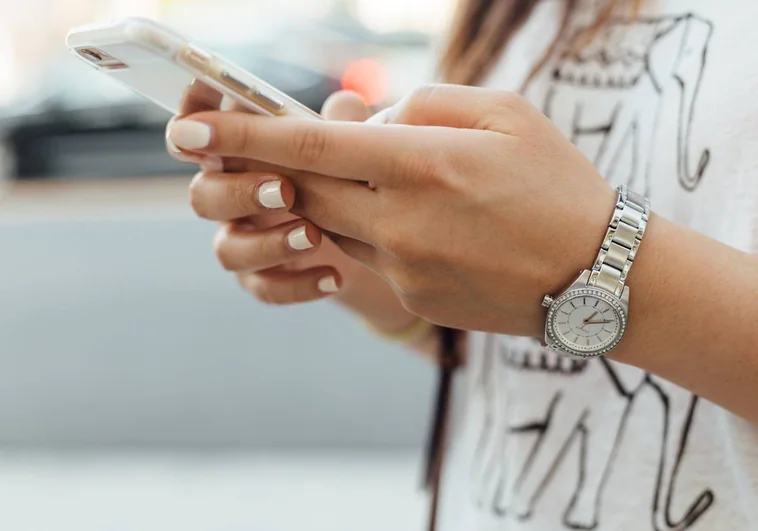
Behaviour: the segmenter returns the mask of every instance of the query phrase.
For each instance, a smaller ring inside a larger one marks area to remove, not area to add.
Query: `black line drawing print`
[[[711,153],[706,147],[695,154],[691,139],[697,102],[713,29],[713,23],[690,13],[681,16],[612,20],[580,46],[569,44],[552,72],[552,81],[543,110],[575,144],[583,135],[600,135],[602,139],[596,153],[594,163],[601,175],[614,184],[625,183],[631,188],[650,195],[649,178],[657,132],[661,126],[675,128],[678,183],[686,190],[695,190],[710,163]],[[660,124],[663,96],[672,90],[677,91],[678,107],[677,123]],[[586,31],[578,31],[574,40],[586,38]],[[626,155],[631,164],[620,164],[621,155]]]
[[[653,375],[602,359],[574,361],[542,348],[537,342],[523,338],[508,338],[507,343],[490,334],[477,372],[471,405],[481,411],[479,426],[475,427],[470,477],[472,502],[499,518],[530,520],[553,503],[562,504],[559,528],[589,530],[601,528],[604,500],[626,495],[622,492],[609,492],[618,454],[631,426],[640,425],[629,421],[640,396],[656,396],[660,416],[649,418],[651,433],[660,434],[656,473],[650,473],[650,531],[687,531],[695,526],[715,503],[715,492],[705,486],[684,498],[681,488],[677,494],[677,478],[686,461],[687,442],[697,413],[698,397]],[[711,22],[691,13],[679,16],[614,20],[592,35],[579,28],[573,40],[584,39],[579,47],[570,42],[552,72],[543,110],[566,135],[594,159],[595,167],[611,184],[623,184],[651,196],[651,170],[655,158],[662,153],[675,162],[678,184],[686,191],[696,190],[711,161],[711,150],[692,145],[696,109],[714,27]],[[544,495],[560,476],[565,493],[552,490],[549,500]],[[540,394],[529,394],[529,403],[512,395],[537,387]],[[576,480],[569,492],[562,481],[572,481]]]
[[[550,500],[550,503],[563,503],[562,528],[588,530],[599,529],[604,497],[624,496],[624,492],[606,492],[606,486],[614,468],[615,458],[626,434],[627,423],[637,397],[645,390],[652,390],[659,400],[661,442],[654,490],[651,494],[650,529],[656,531],[684,531],[690,529],[705,514],[715,501],[713,490],[706,488],[691,500],[683,515],[673,514],[672,506],[677,487],[677,476],[683,461],[698,402],[698,397],[650,374],[635,369],[623,375],[612,362],[602,359],[574,361],[542,348],[534,340],[509,338],[507,343],[490,334],[487,338],[480,377],[476,381],[475,393],[483,394],[484,421],[478,435],[470,471],[473,501],[483,510],[488,510],[497,516],[529,520],[540,510],[542,497],[559,469],[567,466],[576,472],[577,481],[572,492],[566,492],[564,500]],[[505,371],[509,371],[522,389],[538,387],[545,396],[545,403],[511,408],[506,390],[500,389]],[[512,442],[521,437],[530,437],[533,441],[523,460],[514,463]],[[568,455],[579,455],[576,461],[569,460]]]

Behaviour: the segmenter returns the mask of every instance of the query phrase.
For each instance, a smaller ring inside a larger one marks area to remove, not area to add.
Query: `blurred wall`
[[[175,218],[32,220],[0,223],[0,444],[43,446],[80,445],[151,445],[286,447],[418,447],[425,435],[434,374],[425,362],[393,346],[377,342],[342,311],[325,302],[294,308],[268,308],[253,302],[215,262],[210,244],[214,226],[185,217]]]

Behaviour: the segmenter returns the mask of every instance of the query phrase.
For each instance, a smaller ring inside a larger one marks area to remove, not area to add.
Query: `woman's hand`
[[[340,237],[335,239],[342,250],[388,280],[407,309],[434,322],[465,329],[535,336],[541,336],[544,318],[540,304],[543,294],[557,291],[592,264],[615,203],[615,194],[597,173],[590,162],[535,108],[515,94],[455,86],[434,86],[418,91],[385,114],[387,124],[324,123],[232,113],[202,112],[174,123],[168,136],[177,146],[197,154],[245,158],[280,167],[298,189],[293,212]],[[241,177],[217,173],[214,182]],[[283,230],[275,236],[282,242]]]
[[[221,222],[213,243],[219,261],[224,268],[235,273],[241,285],[262,302],[277,304],[299,303],[331,296],[343,289],[349,291],[362,266],[346,255],[332,242],[322,236],[320,229],[311,223],[290,213],[296,193],[292,184],[283,174],[282,167],[236,157],[205,156],[181,151],[167,137],[167,150],[176,158],[201,164],[203,170],[195,176],[190,187],[191,205],[201,217]],[[368,110],[357,96],[340,92],[329,99],[323,111],[326,119],[364,121],[368,116]],[[188,112],[220,100],[220,95],[203,85],[194,84],[185,99]]]
[[[289,212],[295,202],[295,189],[286,175],[293,173],[285,168],[239,157],[225,157],[181,151],[167,137],[167,150],[176,158],[201,164],[203,169],[192,181],[190,193],[192,204],[199,216],[221,222],[213,243],[217,256],[224,268],[235,273],[241,285],[260,301],[273,304],[299,303],[330,297],[362,316],[380,330],[392,332],[405,328],[417,318],[406,312],[397,297],[383,280],[344,253],[313,224]],[[368,109],[357,95],[347,92],[335,93],[326,103],[321,114],[329,120],[362,121],[368,117]],[[184,111],[191,112],[218,106],[220,95],[202,84],[193,84],[186,97]]]
[[[242,157],[280,166],[298,190],[293,212],[336,234],[339,247],[389,280],[407,308],[433,321],[465,329],[540,336],[545,318],[540,303],[543,293],[555,293],[591,264],[607,228],[616,195],[590,164],[543,115],[516,95],[486,90],[439,86],[419,91],[384,116],[391,125],[333,123],[262,117],[233,113],[199,113],[176,122],[169,133],[175,144],[201,155]],[[758,357],[755,353],[754,321],[758,311],[758,258],[653,215],[629,281],[635,293],[626,336],[612,357],[671,381],[751,421],[757,422]]]

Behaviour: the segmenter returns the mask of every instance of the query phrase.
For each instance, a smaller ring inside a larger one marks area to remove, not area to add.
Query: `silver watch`
[[[556,296],[545,295],[542,305],[548,309],[545,330],[545,342],[549,348],[574,357],[585,358],[603,355],[614,349],[624,336],[627,326],[629,291],[626,280],[644,235],[650,211],[650,201],[639,194],[628,191],[625,186],[619,186],[617,203],[608,229],[592,269],[583,271],[567,290]]]

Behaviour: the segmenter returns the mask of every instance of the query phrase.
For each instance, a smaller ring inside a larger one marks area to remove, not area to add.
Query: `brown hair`
[[[489,72],[500,55],[504,52],[515,33],[521,28],[531,15],[535,7],[541,0],[461,0],[448,43],[442,57],[440,68],[443,79],[451,83],[472,85],[481,81]],[[581,0],[564,0],[561,29],[544,56],[535,64],[527,82],[546,64],[564,41],[572,18]],[[633,13],[637,13],[642,0],[605,0],[597,16],[596,21],[575,44],[580,45],[587,42],[615,12],[619,7],[632,5]]]

